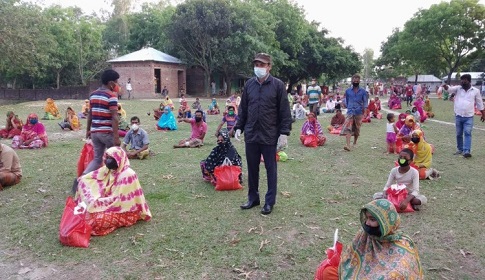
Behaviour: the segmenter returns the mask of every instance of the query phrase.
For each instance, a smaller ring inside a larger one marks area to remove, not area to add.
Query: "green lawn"
[[[21,184],[0,192],[0,220],[2,236],[0,240],[0,274],[2,279],[35,279],[40,276],[51,279],[312,279],[315,269],[323,259],[325,249],[331,245],[335,228],[339,228],[341,241],[348,245],[359,228],[359,208],[372,198],[372,194],[382,189],[396,156],[385,154],[385,120],[375,120],[363,125],[357,148],[350,153],[343,150],[344,138],[326,133],[328,139],[324,147],[306,148],[299,143],[299,131],[303,121],[295,122],[287,151],[291,160],[279,164],[279,193],[273,213],[268,216],[261,216],[258,209],[241,211],[238,206],[246,201],[246,190],[230,192],[217,192],[201,178],[199,162],[207,156],[215,144],[214,133],[221,116],[208,116],[209,129],[205,146],[198,149],[172,149],[173,144],[189,135],[190,125],[181,123],[178,131],[163,133],[155,130],[155,120],[146,113],[159,105],[158,101],[121,101],[129,116],[137,115],[150,136],[151,150],[157,154],[147,160],[131,160],[131,166],[138,174],[153,216],[151,222],[140,222],[132,227],[119,229],[106,237],[92,237],[89,249],[63,247],[58,240],[58,228],[65,201],[76,173],[76,164],[83,142],[84,132],[61,132],[56,121],[45,121],[51,144],[44,150],[18,150],[24,174]],[[426,139],[436,147],[432,165],[443,174],[439,181],[421,181],[421,191],[430,201],[419,212],[403,215],[401,229],[413,237],[418,245],[426,279],[485,279],[485,240],[482,202],[485,192],[483,185],[484,131],[474,130],[472,158],[466,159],[452,155],[455,150],[454,126],[445,124],[425,122]],[[13,109],[24,121],[29,112],[43,113],[43,101],[0,106],[0,114]],[[438,120],[453,122],[452,102],[432,99],[432,105]],[[63,100],[57,102],[62,112],[70,105],[79,110],[83,101]],[[261,191],[263,196],[266,189],[265,171],[261,165]],[[319,116],[322,126],[327,127],[331,115]],[[239,152],[245,160],[244,144],[234,141]],[[485,127],[476,117],[475,126]],[[280,192],[290,192],[285,198]],[[206,108],[210,100],[203,100]]]

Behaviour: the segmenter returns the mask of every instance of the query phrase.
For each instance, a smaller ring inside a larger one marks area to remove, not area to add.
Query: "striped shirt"
[[[320,86],[316,85],[314,86],[309,86],[307,90],[307,94],[309,99],[309,104],[315,104],[319,102],[320,100],[321,90]]]
[[[92,121],[91,126],[91,133],[109,133],[113,131],[112,126],[112,115],[110,110],[118,111],[118,99],[116,94],[108,90],[99,89],[90,94],[90,107],[92,111],[91,117]]]

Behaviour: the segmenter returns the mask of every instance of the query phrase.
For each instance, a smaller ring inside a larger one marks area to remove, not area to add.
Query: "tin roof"
[[[153,48],[149,47],[150,48],[145,48],[122,56],[108,61],[109,62],[123,62],[146,61],[152,61],[168,63],[179,64],[183,64],[183,62],[179,59],[157,50]]]
[[[417,82],[420,83],[427,83],[425,82],[431,83],[435,83],[442,82],[440,79],[433,75],[418,75]],[[415,76],[411,76],[407,78],[408,83],[409,82],[414,82],[415,80]]]

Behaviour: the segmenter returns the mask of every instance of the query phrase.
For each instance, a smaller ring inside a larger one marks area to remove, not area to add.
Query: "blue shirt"
[[[368,105],[368,95],[364,88],[359,88],[356,94],[353,90],[353,88],[350,88],[346,90],[345,95],[345,100],[347,108],[347,115],[363,115],[365,107],[366,109]]]
[[[129,144],[131,149],[139,150],[140,149],[145,145],[149,144],[148,134],[141,128],[140,127],[136,133],[131,129],[130,128],[129,132],[125,135],[123,143],[127,145]]]

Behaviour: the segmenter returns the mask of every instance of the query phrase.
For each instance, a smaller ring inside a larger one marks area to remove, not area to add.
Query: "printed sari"
[[[110,148],[106,151],[106,155],[115,159],[118,165],[116,170],[108,169],[105,165],[96,170],[84,175],[79,178],[79,186],[74,199],[79,203],[85,202],[87,206],[87,211],[86,220],[93,227],[92,235],[106,235],[120,227],[130,226],[134,224],[139,220],[149,221],[152,216],[147,203],[136,173],[131,169],[129,160],[124,150],[116,146]]]
[[[363,227],[367,219],[364,213],[368,212],[376,219],[379,224],[381,236],[368,235],[362,228],[357,234],[349,247],[342,252],[339,268],[339,279],[357,279],[361,280],[372,279],[423,279],[423,273],[416,245],[410,237],[398,231],[400,223],[400,217],[392,203],[385,199],[379,199],[366,204],[361,210],[360,219]]]
[[[28,117],[26,123],[23,127],[20,135],[13,137],[12,142],[12,148],[17,149],[17,148],[24,149],[30,149],[48,147],[48,139],[46,131],[44,125],[38,121],[34,124],[31,123],[31,119],[35,119],[38,120],[38,116],[34,113],[30,113]],[[30,143],[24,143],[28,141]]]

